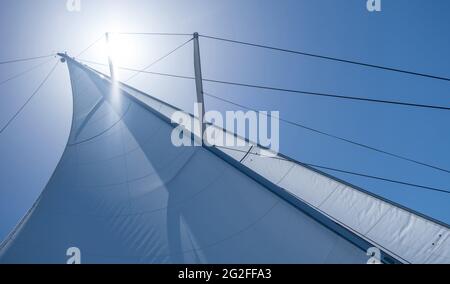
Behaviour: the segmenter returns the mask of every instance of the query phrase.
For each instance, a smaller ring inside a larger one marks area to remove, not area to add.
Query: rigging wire
[[[0,82],[0,85],[2,85],[8,82],[24,75],[46,64],[54,60],[52,59],[51,59],[34,66],[21,72]]]
[[[59,62],[57,61],[53,68],[50,71],[28,99],[26,101],[17,111],[8,121],[0,130],[0,134],[2,133],[22,111],[26,106],[39,91],[45,83],[47,81],[58,65]]]
[[[210,79],[204,78],[203,81],[208,82],[222,84],[238,86],[243,87],[260,89],[267,90],[283,92],[300,94],[304,95],[324,97],[340,99],[348,100],[369,102],[373,103],[386,104],[398,105],[410,107],[424,108],[442,110],[450,110],[450,107],[434,105],[430,105],[404,102],[385,100],[367,98],[347,96],[325,93],[314,92],[299,90],[289,89],[267,86],[259,85],[255,85],[243,83]]]
[[[351,60],[343,59],[335,57],[327,56],[299,51],[275,47],[266,45],[247,42],[218,37],[200,34],[199,36],[205,38],[237,44],[266,49],[282,52],[300,55],[339,62],[356,65],[388,71],[406,74],[416,76],[445,81],[450,82],[450,78],[446,77],[433,75],[420,72],[416,72],[402,69],[389,67],[362,62]]]
[[[268,113],[261,112],[253,108],[251,108],[245,105],[236,103],[232,101],[216,96],[208,92],[204,91],[204,95],[227,103],[238,107],[257,112],[262,114],[268,117],[272,117],[291,125],[305,129],[309,131],[313,132],[335,139],[354,145],[374,151],[380,153],[403,160],[440,171],[445,172],[450,174],[450,170],[449,170],[436,166],[413,159],[400,155],[396,154],[383,150],[354,141],[319,130],[305,125],[300,123],[274,116]]]
[[[77,55],[74,57],[76,58],[80,57],[82,55],[95,45],[101,40],[104,38],[104,35],[103,35],[97,39],[90,44],[89,46],[84,49]]]
[[[286,161],[295,162],[299,163],[299,164],[311,167],[343,173],[363,177],[383,181],[391,183],[399,184],[437,192],[450,194],[450,191],[444,189],[416,184],[404,181],[395,180],[377,176],[360,173],[352,171],[344,170],[336,168],[308,163],[294,160],[286,159],[282,157],[278,156],[275,157],[270,155],[265,155],[260,153],[256,153],[228,147],[214,145],[214,147],[221,148],[229,150],[243,153],[247,153],[250,155],[259,156],[264,158],[268,158]]]
[[[189,40],[183,43],[172,50],[166,54],[157,59],[148,65],[144,68],[141,70],[145,71],[155,65],[169,56],[186,45],[194,39],[192,38],[189,39]],[[123,82],[127,82],[139,75],[141,72],[136,71],[136,73],[128,78],[128,79]]]
[[[382,104],[387,104],[404,106],[409,107],[421,108],[450,111],[450,107],[442,106],[411,103],[406,102],[385,100],[366,98],[347,96],[325,93],[314,92],[299,90],[287,89],[275,87],[259,85],[255,85],[243,83],[228,81],[219,80],[213,79],[203,78],[203,81],[213,83],[230,85],[243,87],[260,89],[283,92],[300,94],[305,95],[313,96],[326,97],[346,100],[359,101]],[[178,78],[195,80],[195,77],[189,76],[180,75],[148,71],[126,67],[117,66],[118,70],[119,69],[155,75]],[[101,63],[85,60],[79,60],[89,63],[99,65],[107,66],[109,65]]]
[[[192,34],[174,33],[137,33],[117,32],[109,32],[109,34],[126,35],[151,35],[170,36],[192,36]],[[101,36],[94,41],[77,55],[73,58],[77,58],[84,54],[86,52],[101,40],[106,36],[103,33]]]
[[[267,45],[248,42],[244,41],[234,40],[226,38],[216,36],[212,36],[203,34],[199,34],[200,37],[237,44],[254,47],[272,50],[275,51],[293,54],[322,59],[332,61],[343,63],[357,65],[377,69],[405,74],[450,82],[450,78],[447,77],[434,75],[421,72],[411,71],[403,69],[390,67],[351,60],[318,54],[295,50],[276,47]],[[164,36],[192,36],[192,34],[186,33],[171,33],[149,32],[110,32],[111,34],[128,35],[141,35]]]
[[[182,33],[168,33],[150,32],[109,32],[110,34],[129,35],[141,35],[160,36],[191,36],[194,34]]]
[[[22,58],[10,60],[5,61],[1,61],[0,64],[1,65],[13,63],[29,61],[34,60],[46,58],[48,58],[56,55],[54,54],[48,54],[50,55],[36,56],[37,57]]]
[[[190,76],[180,75],[165,73],[156,72],[141,70],[143,69],[137,69],[125,67],[117,66],[116,68],[123,70],[131,71],[136,72],[161,76],[168,77],[184,79],[195,80],[195,77]],[[102,63],[97,62],[88,60],[83,60],[79,59],[79,61],[92,64],[103,66],[108,66],[108,64]]]

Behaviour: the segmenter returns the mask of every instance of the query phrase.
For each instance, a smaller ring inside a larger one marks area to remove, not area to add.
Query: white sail
[[[169,118],[176,108],[123,84],[112,84],[109,79],[67,57],[72,85],[74,110],[71,132],[65,151],[51,179],[32,209],[2,245],[0,249],[0,263],[67,263],[67,249],[79,248],[81,263],[367,263],[366,249],[374,245],[383,251],[384,260],[427,263],[450,262],[450,237],[448,227],[413,213],[284,157],[266,158],[257,145],[245,148],[175,147],[170,140],[173,127]]]

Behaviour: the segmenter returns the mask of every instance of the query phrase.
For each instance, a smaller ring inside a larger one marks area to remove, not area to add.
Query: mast
[[[195,80],[196,86],[197,104],[198,108],[200,108],[198,113],[199,117],[199,131],[202,143],[203,143],[204,139],[204,133],[206,128],[204,119],[205,111],[204,99],[202,74],[201,65],[200,49],[199,44],[199,35],[196,31],[193,35],[194,49],[194,60]]]
[[[112,55],[113,49],[111,45],[110,40],[109,33],[107,32],[105,33],[105,37],[108,53],[108,63],[110,71],[110,76],[113,81],[115,80],[115,71],[113,63]]]

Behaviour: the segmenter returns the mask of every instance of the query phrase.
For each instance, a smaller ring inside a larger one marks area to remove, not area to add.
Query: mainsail
[[[0,247],[0,263],[67,263],[67,248],[75,247],[80,250],[82,263],[367,263],[366,250],[374,246],[382,251],[382,261],[412,263],[450,263],[450,235],[448,226],[410,211],[308,167],[281,155],[265,157],[266,150],[257,145],[242,147],[176,147],[171,142],[171,133],[175,125],[170,122],[170,115],[179,109],[122,83],[113,82],[106,76],[64,55],[68,65],[73,92],[73,115],[71,131],[64,153],[53,175],[39,198],[23,220]],[[225,135],[234,135],[223,130]]]

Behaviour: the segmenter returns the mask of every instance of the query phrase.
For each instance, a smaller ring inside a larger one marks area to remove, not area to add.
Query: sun
[[[106,33],[105,40],[105,52],[108,57],[110,57],[115,67],[116,68],[120,66],[125,67],[130,65],[130,62],[133,62],[134,58],[135,58],[136,54],[134,47],[124,37],[119,34],[115,33]]]

